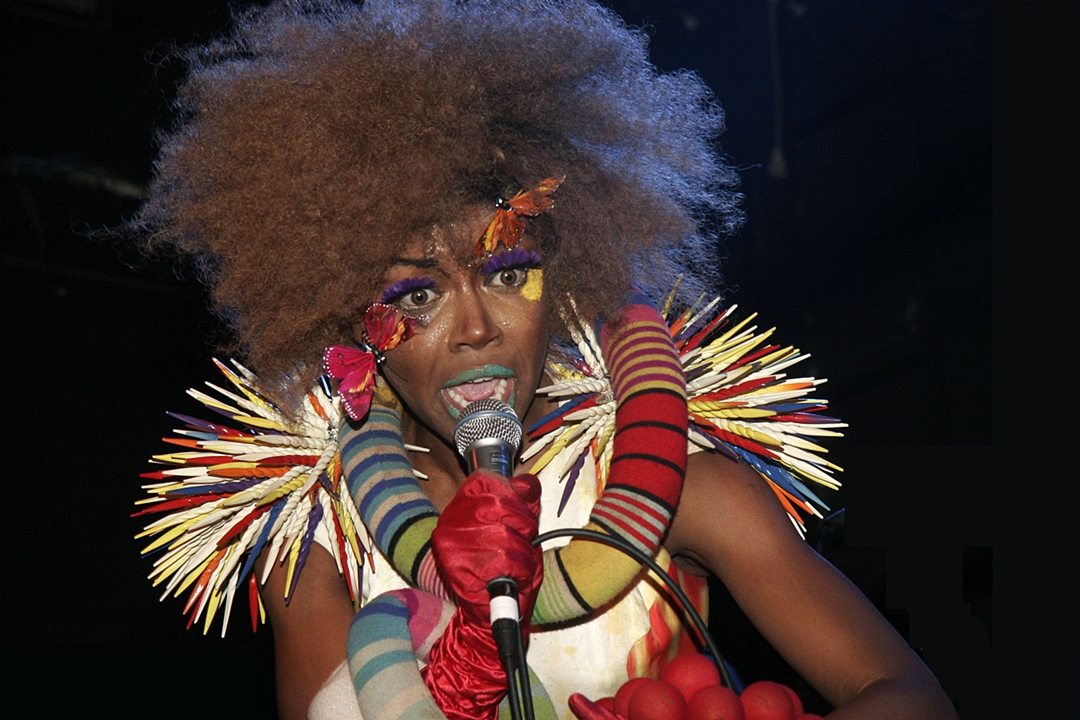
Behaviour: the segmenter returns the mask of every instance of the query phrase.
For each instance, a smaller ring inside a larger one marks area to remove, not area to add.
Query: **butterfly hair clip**
[[[476,257],[483,257],[493,252],[500,243],[509,250],[515,247],[519,241],[524,231],[526,218],[534,217],[548,211],[555,203],[551,196],[564,180],[566,176],[553,176],[544,180],[532,190],[521,190],[509,200],[500,198],[495,201],[496,210],[482,237],[476,243]]]
[[[391,350],[412,337],[419,319],[394,306],[380,303],[374,303],[365,310],[363,340],[359,347],[333,345],[326,348],[323,354],[323,371],[327,376],[340,381],[337,391],[346,412],[353,421],[360,421],[365,418],[370,407],[378,367],[385,361],[384,353]]]

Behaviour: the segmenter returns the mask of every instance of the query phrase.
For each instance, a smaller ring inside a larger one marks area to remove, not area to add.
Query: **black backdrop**
[[[1076,203],[1077,10],[1073,3],[930,0],[759,2],[626,0],[610,4],[632,24],[650,27],[654,60],[662,69],[691,68],[708,81],[728,114],[722,149],[743,171],[748,223],[721,247],[730,299],[779,329],[779,339],[812,354],[802,370],[829,379],[822,392],[851,428],[830,450],[845,471],[838,523],[811,526],[811,540],[868,594],[936,672],[965,719],[1075,717],[1077,605],[1065,591],[1076,578],[1076,540],[1066,529],[1077,495],[1068,437],[1075,396],[1068,359],[1076,326],[1063,269],[1074,269],[1076,232],[1064,223]],[[114,223],[133,209],[151,168],[154,128],[164,126],[179,67],[158,62],[167,44],[208,37],[228,26],[227,3],[11,0],[4,4],[0,72],[3,383],[2,643],[17,666],[8,686],[36,694],[50,714],[93,708],[144,709],[160,715],[273,716],[271,634],[235,624],[225,640],[183,629],[180,599],[158,603],[130,516],[146,460],[174,424],[163,413],[197,409],[182,391],[213,377],[209,360],[218,329],[195,284],[115,243],[89,240],[85,231]],[[718,589],[714,619],[721,648],[748,681],[763,677],[790,682],[815,702]],[[779,145],[787,173],[773,173],[769,159]],[[221,688],[221,699],[208,705],[197,698],[207,688]]]

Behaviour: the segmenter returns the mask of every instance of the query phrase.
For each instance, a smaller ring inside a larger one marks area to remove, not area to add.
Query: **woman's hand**
[[[541,487],[535,476],[526,474],[507,479],[485,470],[476,470],[466,481],[441,514],[432,536],[433,551],[441,576],[454,595],[460,610],[473,622],[487,623],[489,602],[487,582],[499,577],[510,577],[517,583],[522,618],[528,620],[536,592],[542,579],[542,550],[530,543],[537,536]]]
[[[448,720],[494,720],[498,713],[498,705],[507,691],[507,679],[490,626],[488,583],[495,578],[506,577],[516,581],[522,620],[526,625],[542,578],[542,551],[530,543],[538,534],[540,486],[534,475],[523,475],[508,479],[480,469],[472,474],[444,510],[432,535],[433,550],[439,570],[458,603],[458,609],[440,640],[432,649],[429,663],[422,672],[425,683]]]

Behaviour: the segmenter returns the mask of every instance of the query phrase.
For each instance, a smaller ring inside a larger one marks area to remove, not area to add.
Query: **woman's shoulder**
[[[689,455],[680,502],[665,545],[676,558],[695,564],[714,574],[721,575],[725,566],[739,564],[748,558],[765,553],[779,545],[791,548],[805,544],[773,490],[762,476],[747,462],[713,452],[700,452]]]

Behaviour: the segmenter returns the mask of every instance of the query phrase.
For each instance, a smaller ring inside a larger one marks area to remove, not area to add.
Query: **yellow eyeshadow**
[[[521,292],[524,298],[530,301],[537,301],[541,298],[543,290],[543,272],[541,268],[532,268],[528,270],[528,276],[526,282],[522,287]]]

